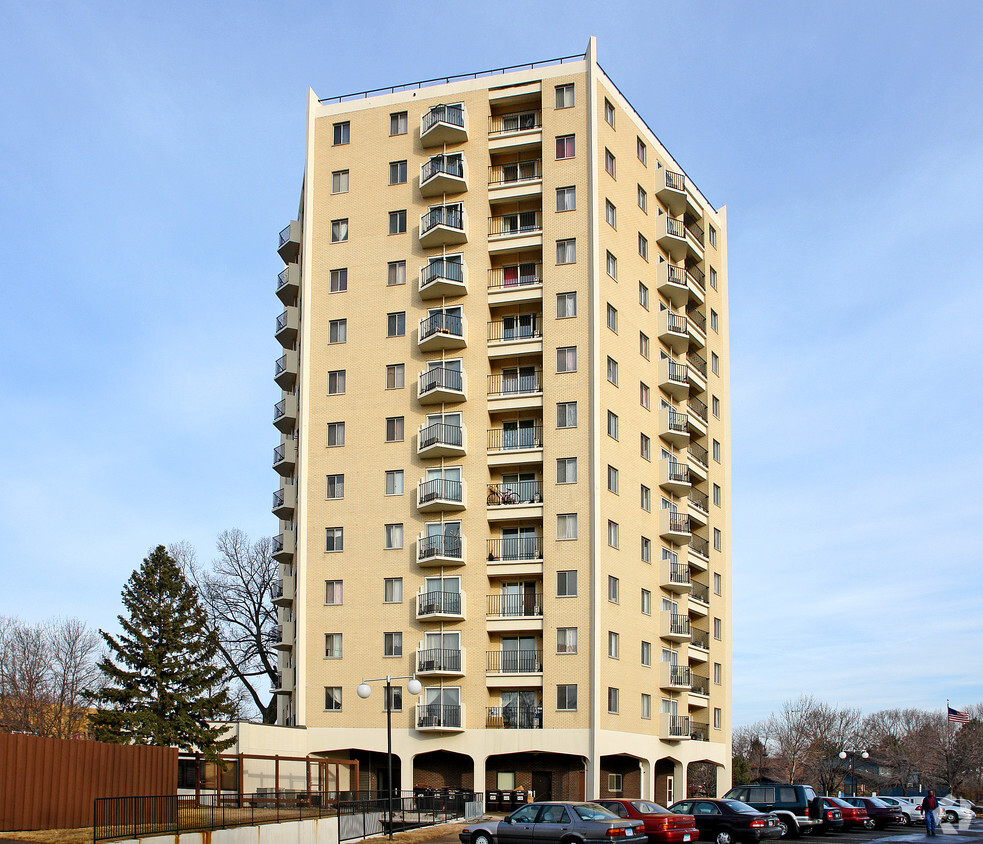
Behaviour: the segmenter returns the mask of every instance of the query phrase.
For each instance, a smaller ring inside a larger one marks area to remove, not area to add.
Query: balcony
[[[299,292],[300,282],[300,268],[298,264],[291,262],[280,273],[277,278],[276,295],[285,305],[293,303],[296,299]]]
[[[294,668],[284,667],[277,672],[275,685],[272,691],[275,694],[290,694],[293,692],[294,680]]]
[[[292,346],[296,340],[299,329],[299,308],[295,306],[289,306],[276,318],[275,333],[275,338],[284,348],[288,348]]]
[[[419,649],[416,654],[416,673],[421,676],[461,676],[465,673],[463,663],[463,654],[461,649],[431,648],[427,649]]]
[[[670,641],[681,642],[689,641],[691,637],[691,628],[689,616],[680,613],[662,612],[660,615],[660,637]]]
[[[687,257],[689,250],[684,222],[667,214],[658,214],[655,219],[656,241],[673,262],[680,262]]]
[[[421,480],[418,486],[417,503],[417,510],[422,513],[458,511],[466,509],[464,486],[463,481],[444,478],[434,478],[429,480]]]
[[[670,560],[664,559],[660,561],[660,587],[678,594],[687,594],[691,589],[692,585],[690,568],[687,564],[674,563]]]
[[[489,119],[489,149],[493,151],[503,149],[514,151],[541,147],[542,139],[542,115],[540,109],[528,109],[524,111],[492,115]]]
[[[542,191],[542,160],[537,158],[528,160],[493,164],[489,166],[488,174],[489,200],[493,202],[498,201],[520,199],[540,195]]]
[[[691,530],[689,516],[669,509],[659,510],[659,532],[661,537],[674,544],[679,545],[687,544],[691,536]]]
[[[701,349],[706,346],[706,317],[695,307],[691,307],[687,309],[687,330],[689,338],[690,348]]]
[[[665,713],[660,713],[660,721],[659,738],[665,741],[674,741],[688,739],[690,738],[690,719],[688,716],[676,715]]]
[[[274,648],[280,650],[289,650],[294,647],[295,629],[294,621],[283,621],[274,628],[274,633],[280,640],[274,643]]]
[[[691,721],[690,732],[690,739],[697,741],[709,741],[709,723],[703,722]]]
[[[535,631],[540,633],[543,629],[543,619],[542,592],[517,594],[493,594],[487,596],[486,620],[489,632],[498,633]]]
[[[544,554],[543,539],[539,536],[523,535],[486,540],[487,550],[487,563],[489,575],[500,576],[527,575],[535,576],[542,573]]]
[[[689,394],[690,384],[686,365],[677,363],[670,359],[663,358],[659,362],[659,388],[676,399],[684,398]]]
[[[691,685],[691,679],[690,669],[686,666],[674,665],[668,662],[660,663],[660,688],[664,690],[689,690]]]
[[[290,433],[296,425],[298,413],[298,399],[296,395],[287,395],[274,405],[273,423],[275,427],[283,433]]]
[[[538,480],[523,481],[489,484],[487,496],[488,517],[489,521],[528,519],[541,519],[543,514],[542,488]]]
[[[419,291],[421,298],[426,299],[453,297],[468,294],[467,284],[466,269],[463,261],[448,260],[443,258],[436,258],[420,269]]]
[[[420,373],[418,384],[418,399],[421,404],[427,405],[431,404],[460,402],[466,400],[464,374],[461,370],[440,366],[436,366]]]
[[[465,605],[464,594],[460,592],[430,591],[418,593],[417,598],[416,616],[417,620],[431,620],[435,621],[446,620],[459,621],[465,619],[464,607]]]
[[[687,283],[690,299],[697,304],[703,304],[705,299],[705,275],[696,265],[691,265],[686,268],[686,275]]]
[[[681,216],[687,210],[687,203],[686,180],[683,174],[664,169],[664,178],[656,180],[656,196],[669,210],[675,216]]]
[[[691,639],[689,643],[690,651],[690,658],[701,662],[706,661],[709,650],[709,636],[708,632],[695,628],[691,628]]]
[[[689,352],[687,355],[687,375],[690,386],[698,392],[705,392],[707,387],[707,361],[695,352]]]
[[[462,104],[454,105],[438,104],[430,108],[428,112],[421,117],[421,128],[420,132],[421,144],[425,147],[431,147],[466,142],[468,138],[466,110]]]
[[[705,571],[709,563],[709,541],[695,534],[690,536],[688,544],[690,560],[691,564]]]
[[[295,596],[296,583],[294,575],[283,575],[281,579],[274,584],[274,589],[272,599],[272,603],[276,606],[291,606]]]
[[[299,356],[297,351],[286,351],[275,363],[275,369],[274,380],[281,389],[286,390],[292,390],[295,384],[299,368]]]
[[[522,410],[542,407],[542,394],[543,390],[541,370],[529,368],[488,375],[487,390],[490,411]]]
[[[284,263],[291,263],[296,262],[299,254],[301,239],[301,224],[297,221],[292,221],[279,234],[278,248],[277,250]]]
[[[698,261],[703,259],[705,247],[704,236],[704,230],[695,219],[690,218],[688,214],[684,221],[687,245],[689,249],[688,257],[693,260]]]
[[[488,272],[489,303],[493,305],[516,304],[542,301],[542,263],[528,262],[491,268]]]
[[[489,466],[505,466],[538,464],[542,462],[543,440],[542,424],[528,425],[530,426],[492,429],[487,430],[487,449]]]
[[[541,320],[541,315],[537,313],[515,315],[487,322],[489,357],[514,357],[526,355],[541,355],[543,350]]]
[[[437,312],[421,320],[419,325],[418,342],[418,348],[422,351],[431,351],[461,349],[467,347],[467,321],[463,315],[450,314],[445,312]]]
[[[706,699],[709,695],[709,678],[691,672],[691,683],[690,694],[700,696]],[[689,702],[691,707],[704,708],[707,704],[707,700],[695,700],[691,697]]]
[[[433,156],[425,163],[420,166],[420,194],[425,197],[441,196],[445,194],[455,194],[467,191],[467,168],[463,155],[457,155],[447,156],[440,154]]]
[[[691,437],[703,437],[707,435],[708,429],[708,409],[705,403],[696,397],[691,396],[687,400],[687,421]]]
[[[280,563],[291,563],[296,550],[296,534],[294,530],[288,529],[273,537],[272,554],[273,559]]]
[[[684,495],[691,489],[691,484],[688,465],[671,458],[662,458],[659,462],[659,484],[662,489],[670,492],[675,495]]]
[[[536,675],[537,682],[541,682],[541,677],[543,670],[542,649],[533,650],[499,650],[486,652],[486,675],[510,675],[511,682],[515,683],[516,677],[513,675]]]
[[[488,217],[489,252],[519,251],[542,247],[542,213],[537,209]]]
[[[292,475],[295,469],[297,460],[297,440],[286,440],[274,449],[273,463],[273,467],[276,472],[283,476],[288,476]]]
[[[689,337],[686,317],[678,315],[667,309],[659,312],[658,323],[658,334],[660,341],[677,353],[686,351],[689,347]]]
[[[543,712],[541,706],[524,706],[512,704],[507,704],[503,706],[487,707],[485,729],[542,729],[542,716]]]
[[[690,608],[696,610],[697,614],[704,616],[708,613],[705,611],[709,608],[710,598],[709,588],[706,584],[695,582],[692,585],[692,591],[690,595],[691,602],[695,602],[699,606]]]
[[[421,535],[418,539],[417,563],[421,566],[430,567],[464,565],[465,561],[464,547],[465,543],[463,537],[458,534],[435,534],[431,535]]]
[[[657,265],[657,285],[659,293],[667,298],[674,307],[680,307],[686,304],[689,298],[689,291],[685,268],[663,261]]]
[[[665,441],[676,446],[688,445],[690,436],[687,415],[670,408],[661,408],[659,412],[659,436]]]
[[[463,705],[449,705],[433,703],[429,704],[416,704],[415,723],[417,731],[426,732],[461,732],[464,728],[464,718]]]
[[[687,447],[687,459],[690,469],[690,473],[694,483],[706,481],[708,476],[708,453],[706,449],[694,442],[691,442]]]
[[[467,215],[461,206],[457,205],[437,206],[421,216],[419,238],[421,245],[426,248],[444,246],[451,246],[463,244],[468,242],[467,231]]]
[[[466,454],[465,433],[463,426],[459,426],[442,423],[435,423],[420,427],[417,443],[417,456],[429,458],[462,456]]]
[[[273,500],[272,513],[278,518],[282,520],[289,520],[293,515],[296,505],[296,486],[292,484],[288,484],[277,490],[273,495]]]
[[[709,503],[709,499],[707,495],[695,489],[691,489],[688,495],[688,509],[691,522],[691,525],[706,527],[708,523]]]

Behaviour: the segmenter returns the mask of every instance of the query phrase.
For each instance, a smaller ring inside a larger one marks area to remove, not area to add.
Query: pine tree
[[[189,584],[177,564],[163,546],[158,546],[132,574],[122,592],[122,601],[130,617],[117,616],[124,634],[117,638],[100,630],[109,651],[98,664],[108,682],[97,694],[98,713],[92,718],[96,739],[116,743],[150,744],[198,750],[211,757],[233,745],[235,738],[222,739],[223,730],[209,725],[208,721],[232,718],[234,708],[226,688],[224,670],[217,665],[218,643],[215,632],[209,629],[195,589]]]

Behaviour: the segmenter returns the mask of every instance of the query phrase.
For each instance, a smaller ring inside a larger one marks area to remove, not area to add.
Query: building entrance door
[[[534,771],[531,773],[532,787],[534,800],[539,801],[548,801],[553,800],[552,787],[552,773],[548,771]]]

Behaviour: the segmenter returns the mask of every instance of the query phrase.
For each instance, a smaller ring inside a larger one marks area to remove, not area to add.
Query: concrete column
[[[675,788],[675,800],[679,800],[686,799],[688,795],[687,790],[687,764],[684,762],[677,762],[674,770]]]
[[[643,800],[647,800],[654,801],[654,784],[653,773],[654,763],[650,760],[640,758],[639,762],[641,783],[640,781],[640,795]]]
[[[473,788],[476,793],[485,793],[486,762],[486,758],[483,753],[473,756]]]
[[[407,752],[399,755],[400,763],[400,781],[399,786],[402,793],[412,793],[414,783],[413,778],[414,769],[413,758],[411,754]]]

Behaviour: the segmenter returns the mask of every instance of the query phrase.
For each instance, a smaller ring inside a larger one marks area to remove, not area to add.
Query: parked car
[[[892,824],[900,824],[902,813],[899,806],[890,806],[877,797],[846,797],[845,800],[852,805],[865,808],[869,816],[873,821],[876,829],[883,829]]]
[[[649,844],[644,823],[637,820],[624,820],[596,803],[551,801],[526,804],[512,812],[500,821],[483,821],[466,825],[459,834],[460,844],[531,844],[534,838],[536,842],[575,842],[579,844],[613,844]]]
[[[907,798],[878,795],[878,799],[886,803],[890,806],[897,806],[902,812],[899,822],[903,827],[920,823],[923,819],[923,815],[920,805],[920,800],[918,805]]]
[[[826,807],[838,807],[842,818],[844,832],[853,829],[874,829],[874,823],[867,813],[865,808],[857,807],[840,798],[827,796],[822,798]]]
[[[738,800],[699,798],[679,801],[669,807],[672,812],[693,817],[701,839],[713,841],[717,844],[733,844],[737,842],[753,842],[780,838],[782,834],[779,819],[775,814],[761,812]]]
[[[697,841],[699,832],[691,815],[674,813],[656,803],[635,799],[605,799],[594,801],[623,819],[640,820],[644,822],[650,844],[676,844],[680,842]]]
[[[939,800],[940,808],[942,813],[941,820],[951,823],[956,823],[960,821],[964,821],[968,822],[974,820],[976,816],[974,811],[966,807],[955,799],[947,797],[941,797]]]
[[[774,813],[779,819],[783,837],[789,836],[793,837],[821,826],[823,820],[816,793],[810,785],[790,785],[740,786],[730,789],[723,797],[744,802],[761,812]]]

